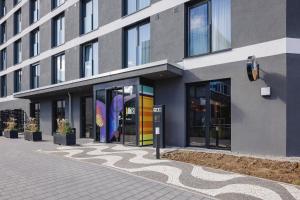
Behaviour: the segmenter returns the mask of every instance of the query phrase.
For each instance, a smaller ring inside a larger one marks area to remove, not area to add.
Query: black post
[[[156,159],[160,159],[160,134],[157,134],[156,137]]]

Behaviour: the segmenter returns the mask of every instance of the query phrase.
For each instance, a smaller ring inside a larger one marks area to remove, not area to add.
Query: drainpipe
[[[72,128],[73,121],[72,118],[72,97],[70,93],[68,91],[69,103],[69,122]]]

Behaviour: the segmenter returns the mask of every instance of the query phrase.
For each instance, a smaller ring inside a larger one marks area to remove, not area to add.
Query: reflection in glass
[[[101,143],[107,142],[106,133],[106,97],[105,99],[106,91],[104,90],[99,90],[97,91],[96,92],[96,106],[95,104],[96,112],[96,141],[98,141],[103,142]]]

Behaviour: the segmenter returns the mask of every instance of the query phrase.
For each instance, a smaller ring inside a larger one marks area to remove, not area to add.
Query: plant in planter
[[[41,141],[42,139],[42,134],[39,130],[39,127],[36,119],[34,118],[29,118],[29,119],[26,124],[24,135],[24,139],[30,141]]]
[[[76,136],[75,129],[72,129],[70,123],[65,119],[57,119],[57,128],[58,126],[56,133],[54,133],[53,137],[54,144],[65,145],[75,145],[76,143]]]
[[[16,119],[15,119],[11,117],[10,117],[8,121],[6,123],[5,121],[6,128],[4,130],[4,136],[7,138],[18,138],[18,131],[16,127],[17,126],[16,121]]]

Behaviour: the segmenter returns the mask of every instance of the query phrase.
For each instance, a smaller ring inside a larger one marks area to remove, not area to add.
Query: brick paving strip
[[[83,162],[88,162],[120,170],[129,173],[164,183],[177,186],[189,190],[216,197],[216,198],[229,200],[238,199],[249,199],[254,200],[258,199],[287,200],[300,200],[300,191],[299,187],[273,181],[222,171],[174,161],[162,160],[154,160],[154,148],[126,147],[122,145],[108,144],[98,144],[92,143],[79,146],[71,147],[59,147],[54,151],[50,151],[40,150],[41,153],[56,154]]]
[[[51,141],[36,143],[27,142],[22,139],[12,140],[0,137],[0,200],[41,200],[52,200],[67,199],[74,200],[78,199],[82,200],[97,199],[123,200],[124,199],[132,200],[139,199],[147,200],[156,199],[166,200],[171,199],[179,200],[214,199],[205,195],[155,181],[122,171],[116,169],[98,165],[97,162],[88,163],[63,157],[65,156],[41,153],[37,150],[50,151],[56,150],[57,146],[53,145]]]

